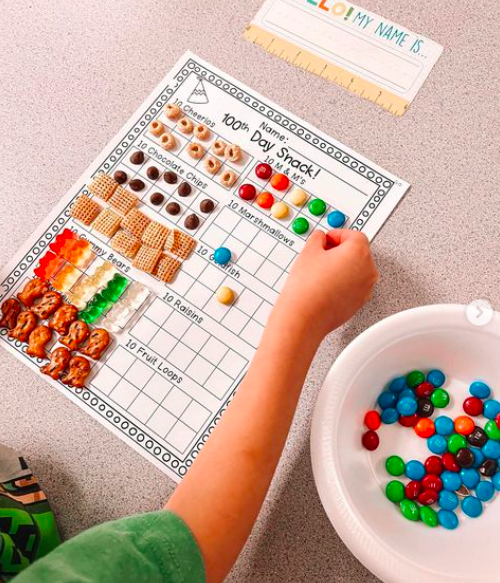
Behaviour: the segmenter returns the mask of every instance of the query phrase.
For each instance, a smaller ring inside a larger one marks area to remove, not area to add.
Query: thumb
[[[316,229],[308,238],[304,249],[319,250],[324,250],[326,245],[326,233],[319,229]]]

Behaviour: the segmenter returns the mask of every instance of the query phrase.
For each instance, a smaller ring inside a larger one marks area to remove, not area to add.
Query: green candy
[[[398,456],[394,455],[387,458],[386,463],[386,469],[389,474],[393,476],[401,476],[404,472],[405,468],[405,464],[402,458]]]
[[[400,503],[400,508],[401,512],[406,519],[413,521],[419,521],[419,508],[417,504],[413,501],[408,499],[403,499]]]
[[[327,206],[326,208],[326,203],[321,199],[314,199],[309,203],[308,208],[311,214],[315,216],[319,216],[325,213]]]
[[[307,232],[309,228],[309,223],[306,218],[300,217],[296,219],[295,220],[292,225],[293,231],[297,234],[301,235]]]
[[[489,438],[495,440],[500,440],[500,429],[493,420],[489,420],[486,424],[484,428],[485,431]]]
[[[447,391],[443,389],[435,389],[431,395],[430,399],[433,405],[437,408],[442,408],[446,407],[449,403],[450,399],[449,395]]]
[[[90,302],[90,306],[93,308],[94,307],[102,312],[107,306],[108,304],[108,300],[99,293],[96,293]]]
[[[432,528],[436,527],[438,525],[438,521],[437,514],[431,507],[427,506],[422,506],[419,511],[421,520],[428,526]]]
[[[450,453],[455,454],[459,450],[463,448],[467,448],[467,442],[465,437],[461,435],[457,434],[452,434],[448,439],[448,449]]]
[[[402,482],[397,480],[393,480],[387,484],[386,489],[386,497],[391,501],[395,503],[399,503],[403,501],[405,497],[405,488]]]
[[[408,387],[413,388],[414,388],[421,384],[425,381],[425,375],[420,371],[412,371],[407,375],[406,380]]]
[[[111,281],[109,281],[105,289],[101,292],[103,297],[107,300],[114,303],[118,300],[123,293],[128,284],[128,280],[123,276],[119,274],[115,274]]]
[[[86,323],[92,323],[93,320],[91,318],[87,311],[83,311],[79,313],[79,319]]]

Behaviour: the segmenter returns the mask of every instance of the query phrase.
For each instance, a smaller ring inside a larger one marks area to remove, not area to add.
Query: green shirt
[[[39,559],[15,578],[15,583],[122,583],[128,581],[136,583],[205,583],[205,576],[203,562],[199,548],[191,532],[183,521],[175,514],[165,511],[137,515],[102,524],[90,529],[62,544],[43,558]]]

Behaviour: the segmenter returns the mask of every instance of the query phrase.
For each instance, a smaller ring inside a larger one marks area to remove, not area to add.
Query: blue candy
[[[410,460],[412,461],[407,462],[405,466],[405,475],[411,480],[415,480],[419,481],[425,476],[426,472],[424,465],[420,461],[414,460]]]
[[[496,460],[500,458],[500,442],[490,439],[486,443],[481,450],[485,457]]]
[[[387,408],[382,411],[381,415],[381,419],[384,424],[391,424],[395,423],[398,419],[399,415],[396,409],[394,408]]]
[[[456,515],[453,511],[450,510],[440,509],[437,514],[439,524],[445,528],[451,530],[457,528],[458,524],[458,519]]]
[[[481,501],[485,502],[490,500],[494,497],[495,488],[492,482],[484,480],[480,482],[475,489],[476,497]]]
[[[497,491],[500,491],[500,472],[497,472],[492,478],[491,480],[493,485]]]
[[[410,416],[416,413],[418,407],[417,402],[414,398],[406,397],[402,397],[404,398],[400,398],[397,404],[397,409],[399,413],[403,416]]]
[[[406,388],[400,392],[398,396],[399,401],[400,400],[403,398],[407,398],[416,399],[415,394],[413,390],[409,388]],[[406,383],[406,378],[405,381]]]
[[[346,220],[346,219],[345,215],[340,211],[336,210],[328,214],[327,219],[328,225],[333,228],[339,228],[343,226]]]
[[[430,451],[435,454],[442,454],[447,451],[448,447],[447,439],[443,435],[436,434],[427,439],[427,445]]]
[[[446,378],[444,374],[441,370],[432,370],[428,373],[427,377],[427,381],[432,384],[435,388],[441,387],[444,385]]]
[[[490,396],[491,390],[488,385],[482,382],[478,381],[474,382],[470,385],[469,391],[472,395],[481,399],[486,399]]]
[[[381,409],[385,409],[396,406],[397,401],[397,397],[394,393],[387,391],[383,391],[379,396],[377,402]]]
[[[406,388],[406,378],[404,377],[397,377],[391,381],[388,388],[391,392],[395,393],[399,393]]]
[[[231,259],[231,252],[228,248],[224,247],[220,247],[214,251],[213,257],[215,262],[216,263],[220,265],[226,265]]]
[[[439,493],[438,502],[440,507],[446,510],[454,510],[458,507],[459,503],[459,499],[455,492],[445,491],[447,490],[443,490]]]
[[[445,470],[440,476],[442,480],[444,489],[450,491],[455,491],[459,489],[462,483],[461,477],[460,477],[459,473],[449,471]]]
[[[454,424],[453,420],[449,417],[445,416],[440,416],[435,419],[435,431],[440,435],[446,436],[451,435],[454,431]]]
[[[468,488],[474,488],[480,483],[481,477],[478,471],[474,469],[470,468],[466,469],[465,468],[460,471],[460,476],[464,485]]]
[[[497,401],[492,399],[485,401],[483,414],[486,418],[491,419],[495,419],[500,413],[500,403]]]
[[[474,456],[474,462],[472,467],[476,469],[478,469],[481,465],[485,459],[485,457],[483,453],[480,448],[474,447],[470,448]]]
[[[479,517],[482,513],[483,507],[481,501],[477,498],[473,496],[468,496],[463,499],[461,503],[461,507],[464,513],[468,516],[472,518]]]

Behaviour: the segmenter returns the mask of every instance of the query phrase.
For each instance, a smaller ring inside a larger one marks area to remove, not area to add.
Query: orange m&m
[[[273,188],[280,191],[284,190],[288,187],[290,182],[288,177],[286,175],[282,174],[276,174],[271,178],[270,182]]]
[[[427,418],[421,418],[418,422],[414,427],[414,430],[417,435],[423,438],[427,438],[432,436],[435,432],[435,428],[434,423],[431,419]]]
[[[475,425],[474,421],[470,417],[466,416],[460,416],[455,419],[454,425],[455,429],[458,434],[465,435],[470,435],[474,431]]]
[[[256,203],[262,208],[268,209],[272,207],[274,203],[274,198],[272,194],[266,191],[263,191],[258,195],[256,199]]]

